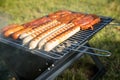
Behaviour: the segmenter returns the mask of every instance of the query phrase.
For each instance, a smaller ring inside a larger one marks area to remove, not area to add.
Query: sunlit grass
[[[21,24],[40,17],[52,12],[59,10],[65,9],[73,11],[88,13],[100,15],[107,16],[111,17],[118,20],[120,23],[120,1],[118,0],[79,0],[41,0],[43,1],[39,0],[0,0],[0,12],[4,13],[11,16],[10,18],[9,16],[9,23],[16,23]],[[111,51],[112,52],[112,56],[110,57],[102,57],[100,58],[106,67],[107,68],[107,72],[102,79],[103,80],[119,80],[120,76],[120,54],[120,50],[119,45],[120,47],[120,30],[119,32],[116,28],[116,26],[111,26],[109,25],[92,38],[89,43],[94,47]],[[90,57],[85,56],[84,59],[81,59],[77,61],[77,62],[64,72],[65,73],[61,75],[55,80],[86,80],[89,76],[90,75],[89,67],[87,66],[91,65],[92,66],[94,66],[94,64],[90,58]],[[88,64],[90,65],[86,66],[86,64]],[[88,68],[87,70],[85,69]],[[88,77],[86,77],[87,75]]]

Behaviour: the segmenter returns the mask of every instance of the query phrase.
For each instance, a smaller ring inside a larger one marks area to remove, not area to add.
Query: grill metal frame
[[[88,30],[80,31],[73,36],[68,39],[68,41],[72,42],[71,43],[71,46],[67,47],[64,48],[61,52],[57,52],[56,49],[62,45],[63,45],[65,44],[67,40],[62,43],[49,52],[47,52],[43,50],[39,50],[37,49],[31,50],[26,46],[22,45],[22,41],[20,40],[14,40],[11,38],[7,38],[3,37],[2,33],[1,35],[0,33],[0,41],[4,43],[8,44],[12,46],[14,46],[23,50],[28,51],[31,53],[36,55],[45,57],[51,59],[57,59],[55,60],[60,59],[66,55],[72,50],[69,49],[75,49],[81,45],[85,42],[89,40],[91,37],[92,39],[92,36],[103,28],[105,27],[103,26],[105,26],[112,21],[112,19],[108,17],[102,17],[101,15],[101,22],[95,25],[94,26],[94,30]],[[73,42],[78,42],[76,43]]]

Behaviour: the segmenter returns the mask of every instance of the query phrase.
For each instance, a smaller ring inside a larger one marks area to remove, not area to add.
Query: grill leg
[[[96,80],[96,79],[104,74],[105,74],[106,71],[105,68],[97,56],[90,55],[93,60],[95,63],[98,69],[98,72],[90,79],[92,80]]]
[[[106,71],[104,66],[98,57],[99,56],[91,55],[90,56],[93,60],[95,63],[98,69],[98,71],[91,79],[91,80],[95,80],[99,78],[100,76],[104,75]],[[93,49],[92,51],[91,49],[90,51],[94,53]],[[88,47],[91,47],[89,46],[91,45],[87,44]]]

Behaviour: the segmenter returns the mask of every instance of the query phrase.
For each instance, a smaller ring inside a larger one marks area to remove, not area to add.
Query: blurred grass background
[[[55,11],[65,9],[73,11],[88,13],[90,13],[99,15],[108,16],[114,19],[119,22],[120,22],[120,0],[79,0],[0,0],[0,13],[10,15],[10,16],[8,20],[8,24],[16,23],[21,24],[32,20],[48,14]],[[100,57],[101,62],[102,61],[105,66],[105,67],[107,70],[106,74],[99,80],[119,80],[120,78],[120,30],[117,30],[120,26],[110,25],[109,25],[106,27],[92,38],[89,42],[92,46],[93,47],[94,47],[107,50],[112,52],[112,56],[108,57]],[[66,70],[65,70],[63,74],[57,77],[56,80],[87,80],[94,74],[95,66],[93,62],[89,56],[85,55],[85,57],[77,61],[71,66]],[[9,77],[9,72],[6,71],[6,68],[4,68],[5,63],[0,59],[0,80],[11,80]]]

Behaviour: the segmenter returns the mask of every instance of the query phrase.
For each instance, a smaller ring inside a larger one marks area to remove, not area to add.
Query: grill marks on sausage
[[[41,32],[42,32],[52,27],[54,26],[52,25],[55,25],[59,23],[57,20],[53,20],[53,21],[47,23],[42,25],[43,26],[40,26],[29,31],[22,34],[21,34],[19,38],[22,39],[26,37],[31,34],[33,34],[38,31]]]
[[[32,30],[32,27],[28,27],[24,29],[22,29],[12,34],[13,39],[16,39],[14,40],[18,39],[18,38],[21,34],[30,30]]]
[[[58,24],[58,25],[50,29],[39,35],[30,42],[29,47],[31,49],[32,49],[36,48],[38,43],[39,43],[39,41],[46,37],[57,30],[64,26],[66,24]]]
[[[35,37],[41,33],[49,29],[54,27],[55,26],[60,24],[60,22],[55,22],[57,23],[52,23],[51,25],[47,25],[49,26],[45,28],[45,27],[42,29],[38,31],[37,28],[35,32],[36,33],[31,34],[31,36]]]
[[[38,45],[38,48],[41,49],[44,44],[51,39],[55,37],[65,31],[74,26],[74,24],[72,23],[70,23],[66,25],[62,28],[53,33],[47,37],[41,40]]]
[[[63,33],[52,39],[45,44],[44,49],[46,51],[50,51],[51,50],[59,44],[67,39],[76,33],[80,30],[80,27],[78,26],[76,26],[72,28]]]

